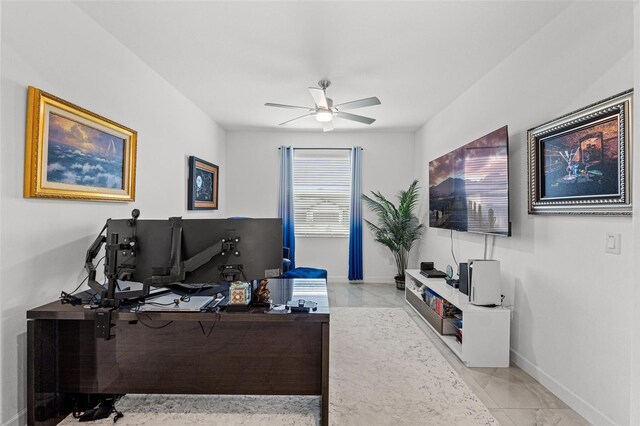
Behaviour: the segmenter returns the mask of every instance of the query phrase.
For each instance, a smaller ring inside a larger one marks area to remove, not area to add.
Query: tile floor
[[[589,423],[560,400],[543,386],[517,366],[512,365],[508,368],[467,368],[439,339],[417,314],[405,303],[403,291],[397,291],[394,284],[375,284],[369,283],[357,284],[334,282],[329,281],[328,287],[330,306],[335,307],[388,307],[393,306],[402,307],[440,351],[471,389],[488,408],[497,420],[504,426],[555,425],[561,426],[588,425]]]

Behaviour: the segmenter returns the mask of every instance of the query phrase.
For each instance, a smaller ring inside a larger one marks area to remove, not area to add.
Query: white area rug
[[[330,392],[330,424],[341,425],[498,425],[498,423],[404,310],[400,308],[333,308],[331,313]]]
[[[257,425],[318,425],[320,417],[320,398],[312,396],[246,396],[224,395],[220,396],[206,395],[127,395],[116,404],[116,408],[125,415],[114,424],[118,426],[131,425],[146,425],[150,426],[163,425],[218,425],[222,426]],[[112,417],[88,423],[80,423],[70,415],[60,425],[114,425]]]
[[[330,425],[497,425],[499,424],[402,308],[331,308],[330,389]],[[288,396],[167,396],[127,395],[116,405],[125,415],[116,425],[319,425],[320,400],[316,397]],[[90,423],[96,425],[113,425],[111,418]],[[69,416],[61,424],[73,424],[78,421]]]

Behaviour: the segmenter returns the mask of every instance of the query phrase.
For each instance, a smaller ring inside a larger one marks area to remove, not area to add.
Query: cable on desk
[[[89,301],[88,304],[92,310],[95,309],[99,308],[98,301],[97,297],[101,295],[97,292],[93,294],[93,295]],[[105,286],[107,285],[107,281],[105,276],[105,281],[103,282],[103,286]]]
[[[189,295],[190,296],[194,296],[196,295],[205,288],[206,284],[202,284],[195,292]]]
[[[88,280],[89,276],[88,274],[80,283],[76,288],[69,293],[68,294],[72,295],[77,292],[80,287]]]
[[[148,328],[155,329],[160,329],[164,328],[173,323],[173,320],[169,321],[165,324],[161,326],[155,327],[144,323],[140,317],[140,313],[135,311],[136,317],[138,319],[139,323]],[[147,314],[147,318],[151,321],[153,321],[153,319],[149,316]]]
[[[189,302],[191,298],[191,295],[184,295],[175,299],[171,302],[163,303],[151,301],[147,302],[138,301],[136,305],[132,308],[134,312],[138,312],[140,307],[144,305],[159,306],[163,307],[177,305],[181,302]]]
[[[176,305],[175,301],[173,302],[166,303],[154,302],[149,302],[141,303],[136,306],[136,309],[143,305],[160,306],[169,306]]]
[[[98,307],[97,304],[95,307],[94,304],[96,304],[98,300],[97,299],[98,293],[94,293],[90,300],[88,304],[90,305],[91,309],[94,309]]]
[[[207,338],[211,335],[217,323],[220,321],[221,317],[218,306],[217,308],[216,306],[215,311],[210,311],[215,313],[217,317],[210,329],[208,333],[205,333],[205,330],[203,325],[201,321],[198,321],[200,327],[203,334]]]
[[[89,275],[87,275],[78,285],[75,289],[68,293],[61,290],[60,300],[61,298],[62,303],[80,304],[81,300],[74,295],[88,279]],[[104,255],[98,262],[96,266],[98,266],[105,257]]]

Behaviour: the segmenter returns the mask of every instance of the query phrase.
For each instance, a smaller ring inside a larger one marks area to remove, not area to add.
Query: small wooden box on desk
[[[423,277],[418,270],[410,269],[406,271],[405,300],[436,333],[440,338],[467,367],[508,367],[509,363],[510,333],[510,310],[502,307],[491,308],[476,306],[469,303],[468,296],[447,284],[444,279]],[[455,336],[454,319],[440,318],[424,301],[422,297],[423,286],[428,288],[462,311],[462,343],[458,342]]]

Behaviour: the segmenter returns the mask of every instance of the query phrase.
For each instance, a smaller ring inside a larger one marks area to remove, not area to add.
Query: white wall
[[[3,10],[2,2],[0,2],[0,71],[2,68],[2,16],[2,8]],[[2,365],[2,361],[4,357],[2,348],[3,346],[3,333],[1,325],[0,328],[0,366]],[[0,395],[3,394],[4,373],[2,368],[0,368]],[[0,319],[2,316],[2,303],[3,297],[2,282],[0,277]],[[0,102],[0,142],[1,142],[2,116],[1,110],[2,112],[1,100]],[[0,195],[0,224],[2,220],[2,198]],[[0,270],[2,270],[2,246],[0,243]],[[0,144],[0,165],[2,161],[2,142]],[[0,84],[0,100],[3,99],[2,94],[2,84]],[[0,172],[0,188],[1,188],[3,179]],[[0,225],[0,241],[2,241],[2,230]],[[1,407],[2,407],[0,402],[0,421],[2,421],[1,413],[2,413]]]
[[[325,134],[320,131],[316,132],[229,132],[227,137],[228,201],[227,211],[230,216],[277,217],[278,207],[279,145],[288,145],[299,147],[343,147],[360,146],[364,148],[362,155],[362,191],[368,193],[372,190],[380,190],[386,197],[394,197],[397,192],[408,187],[413,178],[412,162],[413,150],[413,133],[350,133],[334,132]],[[348,273],[348,238],[327,238],[297,237],[296,242],[296,265],[328,269],[329,279],[346,280]],[[363,264],[365,282],[393,282],[395,264],[389,250],[374,242],[369,229],[363,229]],[[363,217],[373,219],[363,204]]]
[[[567,9],[429,122],[416,133],[416,175],[423,183],[428,181],[428,161],[506,124],[509,126],[511,203],[513,234],[512,238],[496,238],[492,257],[501,261],[503,288],[515,308],[511,337],[512,359],[594,424],[630,424],[630,393],[632,301],[628,296],[633,290],[632,267],[633,262],[632,219],[628,217],[535,216],[527,214],[526,132],[529,128],[632,87],[634,83],[633,3],[575,3]],[[420,245],[420,258],[434,260],[438,266],[453,264],[448,231],[429,228]],[[455,250],[458,260],[483,256],[483,236],[454,232]],[[604,254],[605,233],[609,231],[622,233],[622,255]],[[426,200],[421,207],[421,218],[428,223],[428,204]]]
[[[2,137],[0,217],[1,250],[0,267],[2,362],[2,408],[0,424],[23,423],[26,393],[26,310],[55,299],[62,290],[71,291],[85,275],[81,270],[86,249],[108,217],[129,217],[132,208],[140,208],[142,218],[165,218],[169,216],[225,217],[225,131],[99,26],[72,3],[10,3],[2,2],[1,63],[1,103]],[[138,147],[136,203],[115,203],[28,199],[22,197],[27,85],[33,85],[138,131]],[[220,165],[220,212],[186,212],[187,155],[195,155]]]
[[[635,261],[631,276],[627,277],[631,283],[635,283],[632,290],[632,299],[634,314],[631,322],[634,326],[631,333],[633,343],[631,367],[632,371],[631,382],[632,386],[631,393],[631,409],[630,424],[640,424],[640,365],[637,361],[640,357],[640,321],[640,287],[637,283],[637,279],[640,275],[640,262]],[[636,1],[634,8],[634,69],[635,83],[634,104],[636,108],[634,124],[636,135],[635,141],[638,141],[638,132],[640,132],[640,81],[640,1]],[[633,175],[633,198],[634,202],[633,239],[633,252],[637,255],[640,251],[640,201],[640,173],[637,169]],[[640,167],[640,151],[637,144],[633,154],[635,167]]]

